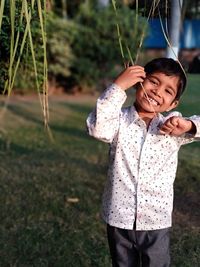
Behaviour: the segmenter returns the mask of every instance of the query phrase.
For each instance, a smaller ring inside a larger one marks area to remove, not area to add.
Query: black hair
[[[147,76],[154,73],[159,72],[163,73],[168,76],[175,76],[179,77],[179,82],[177,92],[177,96],[176,94],[175,100],[179,100],[184,91],[186,86],[187,80],[185,73],[179,63],[171,58],[156,58],[149,62],[144,66],[145,71],[147,75]]]

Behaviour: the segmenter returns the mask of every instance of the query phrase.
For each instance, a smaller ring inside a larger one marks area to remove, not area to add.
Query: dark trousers
[[[135,229],[131,230],[122,229],[114,227],[107,225],[107,232],[108,240],[112,261],[112,266],[115,267],[168,267],[170,266],[169,241],[169,228],[157,230],[147,231],[136,231]]]

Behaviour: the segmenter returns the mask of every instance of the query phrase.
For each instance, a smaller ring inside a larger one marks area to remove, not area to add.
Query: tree
[[[109,2],[109,0],[98,0],[98,2],[99,6],[104,7],[108,6]]]
[[[170,23],[169,34],[170,32],[169,40],[170,38],[170,43],[172,47],[168,46],[167,51],[167,57],[171,58],[176,59],[178,58],[179,46],[180,37],[181,21],[181,16],[182,0],[172,0],[171,3],[171,10]]]
[[[65,20],[67,17],[67,0],[62,0],[62,15]]]

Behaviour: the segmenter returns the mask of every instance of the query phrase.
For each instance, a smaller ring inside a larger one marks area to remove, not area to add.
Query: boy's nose
[[[154,89],[153,90],[154,95],[159,96],[160,98],[161,90],[158,88]]]

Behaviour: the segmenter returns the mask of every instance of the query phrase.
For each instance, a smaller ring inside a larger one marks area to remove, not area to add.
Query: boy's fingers
[[[137,83],[143,83],[144,81],[145,80],[141,78],[139,79],[138,79]]]
[[[168,119],[161,127],[159,131],[162,134],[172,134],[173,132],[176,128],[178,126],[178,122],[179,118],[175,117],[172,117]]]
[[[128,71],[131,73],[142,73],[147,74],[143,71],[145,70],[138,69],[132,70],[134,69]]]
[[[116,78],[115,82],[122,90],[126,90],[137,83],[140,82],[142,83],[144,80],[146,76],[146,74],[143,67],[139,66],[132,66],[127,68]]]
[[[144,70],[142,69],[130,69],[129,72],[132,73],[139,73],[137,72],[141,73],[145,73],[146,74]]]
[[[140,78],[144,80],[146,77],[145,75],[141,74],[138,74],[132,78],[137,78],[135,79]]]
[[[145,78],[146,77],[146,73],[144,71],[140,71],[136,70],[138,71],[131,71],[130,73],[135,76],[141,76]]]
[[[165,134],[170,134],[171,133],[173,129],[165,127],[162,127],[159,131],[160,133]]]
[[[162,126],[162,128],[171,129],[171,130],[175,128],[177,125],[177,124],[170,122],[168,122]]]
[[[172,117],[169,119],[169,123],[172,125],[177,126],[179,121],[179,117]]]
[[[170,118],[162,125],[168,127],[173,128],[177,126],[178,126],[178,118],[174,117],[172,117]]]
[[[144,67],[140,65],[131,65],[130,68],[143,68],[144,70]]]
[[[159,130],[159,133],[164,135],[167,134],[169,133],[161,130]]]
[[[127,68],[128,70],[133,71],[139,70],[144,71],[144,67],[138,66],[131,66]]]
[[[166,122],[168,123],[163,124],[160,129],[160,132],[167,133],[171,133],[175,127],[175,126],[170,123],[170,122]]]

